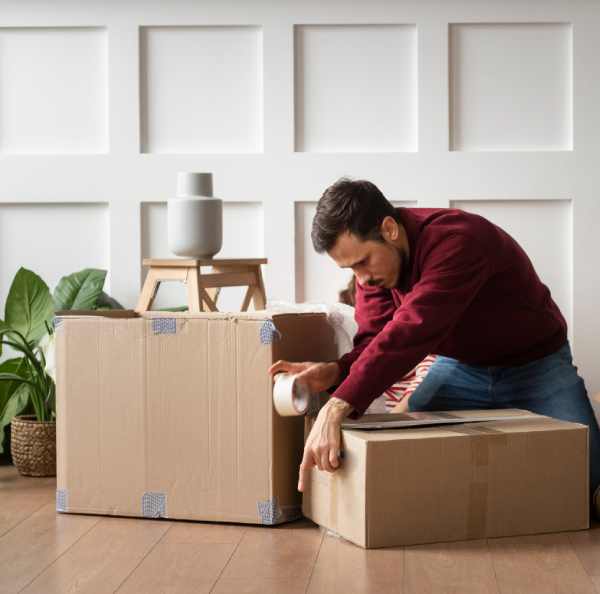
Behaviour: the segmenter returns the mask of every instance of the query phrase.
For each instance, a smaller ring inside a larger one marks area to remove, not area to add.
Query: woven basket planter
[[[56,426],[55,421],[49,421],[41,422],[37,421],[34,415],[23,415],[14,417],[11,422],[11,452],[14,463],[21,475],[28,476],[56,476]]]

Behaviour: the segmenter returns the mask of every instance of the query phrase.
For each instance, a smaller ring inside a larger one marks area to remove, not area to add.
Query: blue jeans
[[[493,367],[467,365],[448,357],[438,356],[425,378],[409,399],[408,404],[409,410],[446,410],[504,408],[518,408],[559,419],[586,424],[589,428],[590,488],[592,497],[600,482],[600,431],[582,379],[572,361],[570,345],[567,341],[559,350],[552,354],[524,365],[511,367]]]

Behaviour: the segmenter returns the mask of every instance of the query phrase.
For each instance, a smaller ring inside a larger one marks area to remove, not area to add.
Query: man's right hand
[[[337,362],[327,362],[323,363],[307,362],[291,362],[280,360],[275,363],[269,368],[268,373],[272,376],[280,372],[287,372],[298,375],[298,380],[306,384],[311,393],[318,393],[327,390],[338,383],[340,376],[340,369]]]

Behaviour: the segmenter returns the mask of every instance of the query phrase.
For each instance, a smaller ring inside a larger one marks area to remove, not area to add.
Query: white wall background
[[[596,67],[600,48],[600,4],[591,0],[496,0],[328,1],[257,0],[77,2],[0,1],[0,303],[2,307],[14,273],[22,265],[37,271],[53,287],[61,276],[87,266],[108,268],[108,291],[126,306],[134,307],[143,276],[141,258],[168,256],[165,201],[175,192],[176,171],[212,171],[216,195],[226,200],[223,256],[268,256],[265,274],[269,299],[332,301],[348,279],[325,257],[312,253],[309,226],[316,203],[325,187],[342,175],[371,179],[394,203],[425,207],[455,206],[483,214],[507,229],[522,243],[568,319],[576,358],[592,392],[600,391],[598,296],[600,292],[600,268],[596,263],[600,142],[600,78]],[[167,286],[157,304],[176,305],[183,301],[183,292]],[[230,294],[223,303],[233,309],[241,296]]]

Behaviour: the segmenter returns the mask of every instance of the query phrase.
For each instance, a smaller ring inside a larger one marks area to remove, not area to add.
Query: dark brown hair
[[[312,226],[311,236],[314,249],[319,253],[327,252],[333,248],[340,234],[350,232],[363,241],[368,240],[383,241],[380,232],[382,222],[386,216],[390,216],[399,221],[398,215],[393,206],[373,183],[365,180],[357,180],[353,181],[347,178],[341,178],[325,190],[318,203]]]

